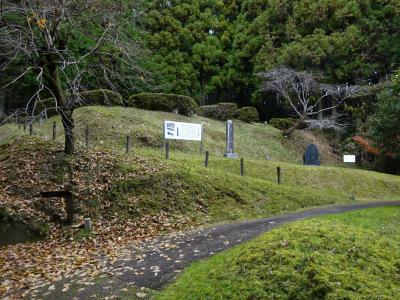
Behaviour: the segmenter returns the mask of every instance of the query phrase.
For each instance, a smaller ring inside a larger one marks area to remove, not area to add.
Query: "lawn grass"
[[[286,225],[245,244],[217,255],[206,261],[195,263],[186,270],[176,282],[157,295],[156,299],[398,299],[400,295],[400,207],[370,209],[338,215],[332,215]]]

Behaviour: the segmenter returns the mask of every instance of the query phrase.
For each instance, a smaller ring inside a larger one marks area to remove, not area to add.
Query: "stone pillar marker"
[[[224,155],[224,157],[229,158],[234,158],[232,159],[238,158],[237,152],[236,154],[234,151],[234,133],[233,122],[232,120],[228,120],[226,123],[226,152]]]

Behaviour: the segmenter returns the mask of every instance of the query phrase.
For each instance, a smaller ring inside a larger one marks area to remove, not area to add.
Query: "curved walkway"
[[[114,294],[113,291],[126,290],[126,286],[132,285],[154,289],[159,289],[169,283],[186,267],[195,261],[206,258],[214,254],[256,237],[261,234],[284,224],[295,221],[317,216],[340,213],[369,208],[400,205],[400,201],[382,201],[380,202],[347,204],[316,208],[278,216],[231,224],[225,224],[184,233],[179,233],[155,238],[129,249],[129,254],[113,264],[113,268],[117,271],[115,275],[108,279],[94,282],[83,289],[75,295],[68,295],[73,299],[88,299],[94,295],[99,299]],[[55,299],[58,288],[54,292],[37,295],[49,299]],[[104,290],[105,285],[110,287]]]

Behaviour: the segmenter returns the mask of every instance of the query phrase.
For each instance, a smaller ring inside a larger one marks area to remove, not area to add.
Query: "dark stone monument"
[[[318,147],[314,144],[309,144],[306,149],[305,153],[303,157],[303,161],[304,165],[312,165],[319,166],[320,164],[318,151]]]
[[[238,158],[238,156],[235,152],[234,154],[234,135],[233,122],[232,120],[228,120],[226,123],[226,152],[224,155],[224,157],[231,158]]]

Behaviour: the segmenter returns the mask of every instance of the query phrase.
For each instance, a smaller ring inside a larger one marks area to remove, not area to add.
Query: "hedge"
[[[177,111],[180,114],[189,116],[195,112],[197,108],[197,103],[191,98],[186,96],[173,94],[157,93],[143,93],[139,94],[133,95],[124,103],[128,106],[132,106],[148,110],[164,111],[169,112]]]
[[[222,102],[224,103],[219,103],[215,105],[208,105],[200,107],[197,111],[198,115],[214,119],[220,120],[224,120],[233,119],[237,110],[237,105],[234,103],[226,102]]]
[[[259,114],[256,108],[254,107],[243,107],[239,109],[238,109],[235,114],[235,118],[248,123],[253,122],[258,122],[259,120]]]
[[[217,112],[217,105],[206,105],[198,108],[197,113],[200,117],[201,116],[213,119],[218,119]]]
[[[113,91],[102,89],[96,89],[98,90],[85,91],[78,94],[79,102],[73,106],[77,107],[95,105],[103,105],[110,106],[108,105],[117,106],[122,106],[123,104],[122,96],[118,93]],[[47,98],[37,102],[36,105],[35,110],[37,113],[41,113],[45,110],[48,117],[53,116],[57,114],[56,108],[56,102],[54,98]]]
[[[85,91],[80,93],[79,95],[80,99],[83,103],[84,104],[79,106],[92,105],[121,106],[123,105],[122,96],[118,93],[113,91],[102,89],[96,89],[98,90]]]
[[[281,130],[287,130],[294,126],[298,119],[294,118],[272,118],[268,123],[272,126]]]
[[[237,109],[237,105],[235,103],[225,102],[221,103],[218,103],[216,108],[216,112],[218,117],[220,120],[224,120],[233,119],[235,115]]]

